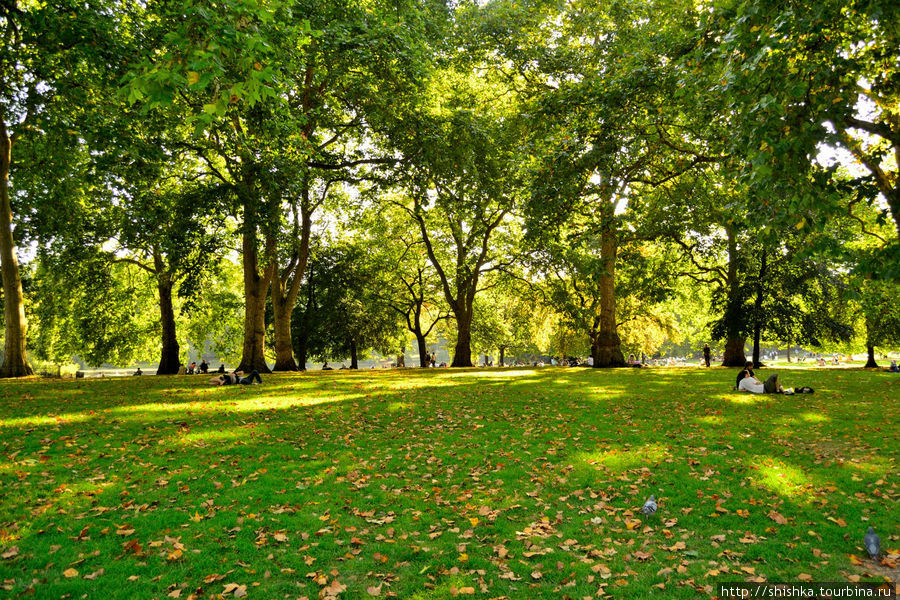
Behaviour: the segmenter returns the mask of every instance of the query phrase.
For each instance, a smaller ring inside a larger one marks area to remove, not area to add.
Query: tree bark
[[[245,301],[244,335],[243,342],[242,357],[237,370],[248,372],[255,370],[261,373],[271,372],[266,363],[264,352],[265,338],[265,305],[274,266],[271,256],[266,256],[268,265],[261,276],[258,270],[258,250],[256,246],[257,240],[254,227],[245,207],[245,229],[242,233],[243,266]]]
[[[600,283],[600,305],[599,328],[595,337],[592,352],[594,356],[594,368],[622,367],[626,364],[621,350],[621,341],[617,333],[617,328],[615,308],[615,267],[617,252],[617,245],[616,232],[610,221],[601,233],[601,259],[603,266],[599,279]]]
[[[761,252],[761,260],[759,274],[756,286],[756,297],[754,303],[754,329],[753,362],[754,368],[761,368],[760,355],[760,342],[762,327],[762,320],[761,309],[764,297],[764,284],[766,273],[766,253],[764,248]]]
[[[160,360],[156,375],[173,375],[178,373],[180,361],[180,348],[177,338],[175,317],[172,300],[172,290],[173,286],[170,275],[165,269],[161,257],[153,256],[157,273],[157,285],[159,297],[161,330],[162,332]]]
[[[415,333],[417,341],[417,345],[420,358],[420,368],[426,368],[429,364],[428,353],[425,336],[418,333]]]
[[[744,367],[747,361],[744,349],[746,336],[742,334],[744,319],[740,304],[740,291],[737,270],[737,246],[735,233],[733,227],[727,227],[729,259],[726,284],[728,289],[728,298],[726,302],[725,317],[726,341],[723,353],[722,366],[731,367]]]
[[[22,286],[12,230],[12,212],[9,198],[8,179],[11,162],[11,153],[12,141],[7,131],[4,115],[0,114],[0,269],[2,276],[5,322],[5,351],[2,365],[0,365],[0,377],[18,377],[32,375],[34,371],[26,359],[26,321]]]
[[[274,315],[275,360],[274,371],[297,371],[298,367],[292,354],[293,346],[291,338],[291,315],[300,290],[300,283],[306,270],[308,261],[311,230],[311,208],[308,184],[304,183],[300,212],[299,231],[300,235],[299,244],[284,272],[280,271],[276,261],[273,269],[272,282],[272,299]]]
[[[358,352],[357,343],[355,339],[350,339],[351,364],[350,369],[358,369]]]
[[[864,368],[878,368],[879,366],[875,359],[875,354],[874,345],[868,345],[867,343],[867,348],[868,358]]]
[[[504,366],[505,350],[506,347],[502,344],[499,348],[499,366],[502,367]]]
[[[473,315],[472,307],[467,307],[462,310],[456,312],[457,328],[457,341],[454,350],[454,354],[451,367],[472,367],[471,352],[471,326]]]

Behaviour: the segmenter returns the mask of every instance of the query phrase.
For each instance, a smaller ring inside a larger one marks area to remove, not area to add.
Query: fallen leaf
[[[73,568],[69,568],[64,571],[63,572],[64,577],[69,578],[77,577],[79,573],[78,571]]]
[[[779,513],[771,509],[767,515],[769,518],[779,524],[783,525],[788,523],[787,519]]]

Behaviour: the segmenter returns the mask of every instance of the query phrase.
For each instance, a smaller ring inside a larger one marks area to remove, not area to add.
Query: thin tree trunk
[[[157,283],[159,298],[161,329],[162,333],[160,361],[156,375],[173,375],[178,373],[180,361],[180,347],[177,340],[175,317],[172,300],[172,281],[162,262],[161,257],[155,256],[154,259],[157,272]]]
[[[291,339],[291,314],[298,298],[302,280],[308,262],[311,227],[311,221],[308,185],[304,184],[299,227],[300,239],[295,253],[283,274],[276,263],[272,269],[272,299],[274,315],[275,360],[274,371],[295,371],[299,369],[292,355],[293,345]]]
[[[249,372],[255,370],[261,373],[270,373],[264,354],[265,336],[265,303],[269,287],[273,265],[271,260],[267,260],[268,265],[262,276],[258,273],[258,252],[255,231],[245,230],[242,234],[243,266],[245,299],[244,334],[242,356],[238,370]],[[244,227],[254,227],[251,223]],[[245,221],[250,215],[245,215]]]
[[[766,253],[764,248],[761,252],[761,260],[759,274],[756,287],[756,297],[754,303],[754,331],[753,362],[754,368],[760,368],[762,365],[760,361],[760,342],[762,327],[762,320],[761,309],[764,297],[764,284],[767,266],[766,263]]]
[[[737,248],[735,232],[732,227],[727,227],[729,259],[727,277],[728,297],[725,310],[726,336],[726,341],[723,353],[722,366],[731,367],[744,367],[747,361],[744,349],[747,337],[742,334],[744,319],[742,308],[740,304],[739,283],[737,271]]]
[[[615,269],[617,253],[617,245],[616,232],[613,228],[611,222],[601,233],[601,261],[603,265],[599,279],[600,285],[600,304],[599,327],[594,343],[594,368],[625,366],[625,361],[620,347],[621,341],[617,333],[617,328],[615,308]]]
[[[355,339],[351,339],[350,344],[351,360],[351,364],[350,369],[358,369],[358,352],[357,343]]]
[[[504,364],[505,350],[505,346],[501,345],[499,348],[499,366],[501,367],[505,366]]]
[[[5,323],[5,352],[2,365],[0,365],[0,377],[18,377],[32,375],[34,371],[26,359],[26,320],[22,287],[12,230],[12,216],[8,186],[8,179],[11,162],[11,151],[12,141],[8,134],[4,117],[0,114],[0,269],[2,277]]]
[[[414,332],[416,336],[418,350],[420,358],[420,367],[424,368],[428,367],[430,361],[428,357],[428,353],[425,336],[420,334],[419,332]]]

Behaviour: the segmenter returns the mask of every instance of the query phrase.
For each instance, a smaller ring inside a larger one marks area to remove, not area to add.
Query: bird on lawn
[[[872,559],[876,558],[880,552],[880,539],[878,535],[874,533],[874,529],[870,526],[864,538],[864,544],[867,551]]]
[[[644,504],[639,512],[645,515],[650,515],[654,514],[657,510],[658,506],[654,495],[651,495],[647,501]]]

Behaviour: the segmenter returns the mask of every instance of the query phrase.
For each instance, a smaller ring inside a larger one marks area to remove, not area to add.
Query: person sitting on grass
[[[238,371],[219,375],[210,379],[210,384],[219,386],[226,385],[246,385],[261,384],[262,380],[257,370],[253,370],[248,377],[241,377],[242,373]]]
[[[741,382],[745,377],[747,372],[752,378],[755,375],[752,369],[754,363],[747,361],[742,371],[740,371],[736,379],[735,385],[735,389],[739,389]]]
[[[889,368],[889,372],[897,373],[900,372],[900,367],[898,367],[898,364],[896,360],[892,360]]]

